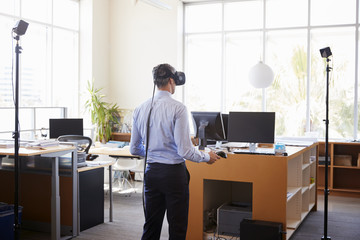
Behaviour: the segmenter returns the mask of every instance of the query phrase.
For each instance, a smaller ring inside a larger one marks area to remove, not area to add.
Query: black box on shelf
[[[243,219],[240,224],[240,239],[243,240],[282,240],[282,223],[263,221],[257,220]]]

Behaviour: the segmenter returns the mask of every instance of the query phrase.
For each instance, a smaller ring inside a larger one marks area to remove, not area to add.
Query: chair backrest
[[[113,166],[113,170],[117,171],[122,170],[126,171],[136,167],[137,163],[136,159],[135,158],[131,158],[117,157],[116,160],[115,164]]]
[[[92,140],[90,137],[78,135],[64,135],[60,136],[56,139],[60,142],[76,142],[78,145],[78,151],[84,152],[88,154],[90,148],[92,144]]]

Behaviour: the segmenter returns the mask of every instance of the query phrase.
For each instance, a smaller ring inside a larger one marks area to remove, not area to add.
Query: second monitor
[[[49,134],[51,139],[55,139],[63,135],[83,135],[83,119],[79,118],[62,118],[60,119],[49,119]]]
[[[254,146],[258,143],[274,143],[275,133],[275,112],[229,112],[228,129],[228,142],[242,142],[249,143]]]
[[[199,149],[202,150],[207,146],[208,140],[221,141],[226,140],[226,134],[224,126],[223,115],[219,112],[191,112],[193,119],[193,123],[196,136],[199,140]]]

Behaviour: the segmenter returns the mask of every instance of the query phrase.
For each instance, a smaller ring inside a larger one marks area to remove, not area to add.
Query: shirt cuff
[[[203,155],[201,162],[209,162],[210,160],[210,155],[208,153],[204,153],[204,157]]]

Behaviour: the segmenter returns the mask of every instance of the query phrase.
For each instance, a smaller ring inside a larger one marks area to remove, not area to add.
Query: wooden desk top
[[[90,154],[105,155],[121,157],[137,158],[141,158],[139,156],[133,155],[130,152],[129,147],[119,148],[101,147],[97,148],[90,148],[89,152]]]
[[[65,151],[69,151],[75,149],[75,147],[74,146],[64,145],[60,145],[58,146],[52,147],[48,147],[44,149],[32,149],[20,147],[19,150],[19,156],[32,156],[45,154],[50,153]],[[13,148],[1,148],[0,151],[0,155],[11,155],[11,156],[15,155],[15,149]]]
[[[94,161],[91,165],[91,166],[82,167],[77,169],[78,172],[82,172],[91,170],[99,168],[102,168],[115,164],[116,161],[115,160],[111,162],[108,161],[103,163],[99,161]]]

